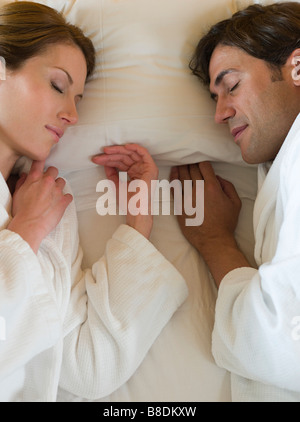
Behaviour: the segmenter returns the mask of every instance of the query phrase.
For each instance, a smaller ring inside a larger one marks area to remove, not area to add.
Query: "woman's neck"
[[[7,181],[12,171],[15,164],[19,157],[19,156],[11,151],[9,151],[4,147],[0,146],[0,171],[5,180]]]

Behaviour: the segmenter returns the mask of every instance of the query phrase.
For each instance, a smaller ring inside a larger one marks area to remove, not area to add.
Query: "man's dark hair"
[[[267,6],[256,5],[252,5],[245,9],[234,14],[230,19],[224,20],[211,27],[208,33],[200,40],[190,64],[190,68],[194,75],[198,76],[205,85],[209,85],[210,81],[209,72],[209,65],[213,52],[218,45],[230,46],[240,48],[250,55],[265,61],[275,70],[280,72],[281,68],[295,49],[300,48],[300,3],[294,2],[289,2],[285,3],[279,3]]]

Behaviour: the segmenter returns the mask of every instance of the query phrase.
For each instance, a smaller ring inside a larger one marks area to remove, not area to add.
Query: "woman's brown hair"
[[[0,56],[4,58],[7,68],[13,70],[19,69],[27,60],[44,52],[48,46],[59,43],[64,43],[78,46],[84,54],[87,65],[87,78],[92,74],[95,66],[95,50],[92,41],[86,37],[81,29],[67,22],[61,13],[47,6],[32,2],[23,1],[10,3],[0,7]]]
[[[273,4],[268,6],[254,5],[236,13],[230,19],[224,20],[213,26],[207,34],[200,40],[190,64],[190,68],[193,74],[199,77],[205,85],[209,85],[210,81],[209,72],[209,66],[211,57],[215,48],[219,45],[231,46],[239,48],[243,50],[250,55],[267,62],[273,70],[281,73],[281,68],[295,49],[300,48],[300,4],[296,2],[286,2]]]

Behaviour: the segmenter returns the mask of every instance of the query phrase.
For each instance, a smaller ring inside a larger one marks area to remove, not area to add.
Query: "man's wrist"
[[[221,254],[224,250],[229,249],[239,249],[234,236],[227,235],[222,236],[218,236],[207,238],[203,241],[199,240],[195,246],[196,248],[205,260],[211,258],[209,257],[214,256],[217,254]]]
[[[205,245],[201,245],[198,250],[209,268],[212,275],[218,287],[219,286],[223,278],[231,271],[237,268],[246,267],[251,267],[251,266],[246,258],[239,248],[236,241],[234,237],[230,237],[210,239]]]

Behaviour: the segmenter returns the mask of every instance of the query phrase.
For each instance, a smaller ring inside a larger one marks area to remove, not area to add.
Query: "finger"
[[[147,162],[151,160],[146,161],[148,160],[146,159],[142,156],[136,152],[131,150],[129,150],[127,151],[131,159],[135,162]]]
[[[196,181],[197,180],[203,180],[203,178],[200,170],[199,165],[195,164],[191,164],[189,167],[190,177],[191,175],[192,180]]]
[[[115,146],[111,146],[105,147],[103,148],[104,154],[102,154],[102,155],[109,157],[109,156],[118,155],[131,157],[134,161],[136,161],[140,160],[141,157],[134,152],[131,148],[127,148],[127,145],[117,145]],[[97,156],[100,157],[101,155]]]
[[[190,164],[189,167],[189,171],[192,183],[192,193],[191,191],[192,199],[192,204],[194,208],[196,206],[197,186],[197,182],[198,180],[203,181],[203,178],[199,168],[199,165],[197,164]]]
[[[189,166],[187,165],[182,165],[184,166],[179,166],[178,169],[179,180],[182,181],[187,180],[191,180],[191,178],[189,170]]]
[[[172,167],[169,178],[170,182],[172,182],[174,180],[178,180],[179,176],[179,174],[178,167]]]
[[[118,163],[127,166],[127,168],[133,165],[135,161],[130,158],[130,157],[131,156],[118,154],[110,155],[103,154],[98,156],[93,157],[92,161],[96,164],[104,166],[119,167],[114,163]]]
[[[125,148],[133,153],[135,153],[139,156],[137,157],[132,154],[131,157],[137,161],[139,159],[137,158],[141,158],[147,163],[155,164],[154,163],[154,161],[148,150],[140,145],[136,144],[127,144],[126,143]]]
[[[230,182],[224,179],[219,176],[217,176],[217,178],[220,184],[223,191],[226,195],[232,202],[238,206],[241,206],[241,201],[237,192],[233,184]]]
[[[50,167],[45,171],[44,176],[49,176],[53,178],[55,181],[58,176],[59,172],[57,168],[52,166]]]
[[[126,149],[125,145],[114,145],[110,146],[107,146],[103,148],[104,153],[108,155],[115,154],[129,154],[129,151]]]
[[[110,167],[118,170],[123,172],[127,172],[129,168],[129,166],[123,162],[121,161],[111,161],[107,163],[106,162],[105,167]]]
[[[66,181],[62,178],[58,178],[57,177],[56,182],[57,187],[58,187],[63,191],[64,188],[66,184]]]
[[[119,180],[119,176],[118,171],[114,168],[108,167],[104,167],[105,173],[107,178],[115,183],[116,187],[118,184]]]
[[[68,193],[68,194],[63,195],[62,202],[63,211],[67,210],[66,209],[73,200],[73,196],[72,195]]]
[[[176,196],[175,193],[175,187],[172,187],[171,190],[172,197],[174,200],[174,210],[182,210],[183,204],[183,187],[181,182],[181,197],[177,194]],[[180,183],[179,176],[179,171],[177,165],[176,167],[172,167],[171,170],[169,178],[170,183],[172,183],[174,181],[179,181]]]
[[[135,162],[129,155],[119,154],[114,154],[110,156],[104,156],[103,158],[106,162],[108,164],[112,162],[121,162],[129,167],[130,166]]]
[[[140,155],[141,156],[151,156],[148,150],[144,147],[138,144],[134,143],[127,143],[125,146],[126,150],[129,151],[134,151]]]
[[[140,161],[142,172],[142,173],[146,170],[150,179],[155,180],[158,178],[159,173],[158,168],[154,160],[151,155],[147,149],[137,144],[128,144],[127,143],[126,148],[133,152],[132,153],[131,158],[135,160],[136,160],[137,164]]]
[[[45,165],[45,160],[40,161],[36,161],[36,160],[32,162],[31,168],[28,174],[28,175],[32,176],[39,177],[43,174]]]
[[[116,191],[117,198],[119,198],[119,187],[120,183],[119,176],[119,172],[114,168],[108,167],[104,167],[105,172],[107,179],[114,183]]]
[[[213,168],[210,162],[206,161],[202,162],[201,162],[198,164],[199,168],[200,171],[204,180],[208,182],[217,182],[216,176]]]

